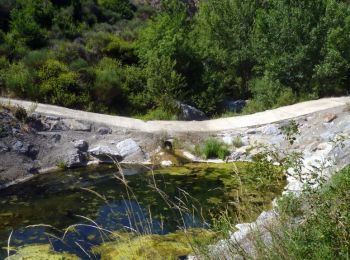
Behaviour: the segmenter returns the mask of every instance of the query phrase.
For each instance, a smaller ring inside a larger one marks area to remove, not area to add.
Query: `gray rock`
[[[65,122],[59,121],[48,121],[49,129],[51,131],[66,131],[70,129],[63,123]]]
[[[268,125],[261,127],[261,132],[265,135],[277,135],[281,134],[281,132],[279,128],[275,125],[271,124],[272,125]]]
[[[49,129],[47,125],[42,123],[41,119],[39,118],[34,117],[30,116],[32,117],[28,117],[27,121],[27,125],[31,128],[36,130],[37,131],[42,131],[47,130]]]
[[[56,133],[57,134],[53,134],[51,137],[51,140],[55,143],[59,142],[61,139],[61,135]]]
[[[90,155],[94,157],[103,162],[113,162],[113,160],[117,160],[118,161],[122,159],[122,157],[116,147],[114,146],[113,146],[100,145],[93,148],[88,151]]]
[[[12,145],[12,150],[16,152],[16,153],[23,154],[27,153],[29,149],[29,145],[18,140],[18,142],[17,140],[13,146]]]
[[[25,155],[33,159],[35,159],[39,152],[39,149],[30,144],[20,141],[16,141],[16,143],[12,146],[12,150],[19,154]]]
[[[246,105],[246,101],[244,100],[228,100],[224,102],[224,110],[231,112],[235,112],[238,113],[242,111],[242,110]]]
[[[245,134],[252,135],[257,133],[257,130],[255,129],[249,129],[245,132],[247,133]]]
[[[86,152],[88,151],[88,147],[89,147],[88,143],[84,140],[79,140],[74,142],[74,147],[78,149],[79,151]]]
[[[98,127],[97,133],[101,135],[105,135],[113,133],[112,132],[112,130],[110,128],[106,127],[100,127],[99,129]]]
[[[60,117],[49,115],[44,117],[46,118],[45,119],[49,120],[56,121],[60,120]]]
[[[62,121],[70,130],[77,131],[91,131],[91,125],[90,123],[80,122],[76,120],[72,119],[63,119]]]
[[[208,119],[204,112],[203,112],[196,108],[189,105],[184,104],[180,103],[179,105],[181,111],[179,117],[180,120],[189,121],[199,121],[206,120]]]
[[[74,150],[69,152],[68,152],[65,158],[64,159],[65,166],[68,168],[73,168],[78,167],[85,166],[87,162],[87,154],[82,152],[78,150]]]
[[[7,152],[11,149],[5,144],[6,143],[1,142],[0,143],[0,153]]]
[[[119,150],[119,154],[124,158],[128,156],[142,152],[140,146],[132,139],[126,139],[126,140],[119,142],[116,146],[118,152]]]
[[[41,115],[38,113],[34,112],[29,116],[32,118],[36,119],[37,120],[41,119]]]

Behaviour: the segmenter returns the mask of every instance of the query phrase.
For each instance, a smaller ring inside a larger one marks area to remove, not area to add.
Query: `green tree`
[[[46,42],[46,29],[50,28],[51,24],[52,15],[53,10],[51,2],[47,0],[45,1],[40,0],[28,1],[22,0],[18,2],[16,8],[12,10],[11,15],[11,31],[15,39],[25,42],[29,47],[34,48],[38,48],[43,46]]]
[[[85,105],[88,99],[85,93],[80,90],[78,83],[77,85],[78,76],[75,72],[71,72],[68,67],[68,66],[56,60],[52,59],[48,59],[45,63],[40,69],[38,74],[40,82],[40,91],[41,99],[47,102],[51,103],[65,106],[70,107],[81,107]]]
[[[181,100],[186,94],[186,82],[181,72],[187,70],[183,67],[184,63],[179,63],[180,57],[187,57],[186,40],[190,29],[188,19],[187,21],[186,6],[181,1],[164,1],[164,11],[150,21],[147,27],[141,32],[139,40],[137,44],[137,49],[141,62],[145,69],[147,78],[147,87],[148,93],[157,105],[165,109],[170,109],[169,104],[173,104],[171,111],[175,106],[175,100]]]
[[[96,65],[94,69],[95,77],[95,81],[93,91],[94,100],[101,103],[110,108],[122,107],[125,101],[124,93],[127,91],[123,89],[122,82],[122,72],[121,63],[114,59],[105,57]]]
[[[307,86],[309,86],[315,65],[321,60],[320,51],[325,36],[320,26],[320,22],[326,9],[326,1],[322,0],[303,0],[299,1],[279,0],[271,0],[264,9],[260,9],[256,17],[253,42],[253,46],[255,50],[255,54],[258,60],[257,74],[261,76],[267,73],[273,80],[279,80],[283,85],[292,87],[294,91],[300,92]]]
[[[313,77],[312,79],[314,90],[319,96],[343,94],[350,91],[349,82],[350,84],[350,11],[349,4],[345,3],[340,3],[337,1],[327,1],[327,8],[324,16],[322,20],[322,27],[326,30],[327,34],[321,50],[321,54],[322,58],[319,64],[315,66]]]
[[[255,15],[261,1],[233,0],[210,0],[201,2],[195,21],[192,40],[196,50],[205,64],[205,81],[209,88],[220,88],[220,92],[227,94],[232,97],[248,97],[248,85],[252,75],[252,71],[256,61],[252,51],[251,38],[254,23]]]

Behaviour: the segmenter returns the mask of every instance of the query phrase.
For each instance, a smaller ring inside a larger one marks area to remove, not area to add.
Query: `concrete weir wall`
[[[204,121],[192,121],[188,122],[182,121],[151,121],[145,122],[141,120],[131,118],[94,113],[76,110],[45,104],[37,104],[36,112],[46,114],[86,121],[109,125],[114,127],[118,127],[136,130],[143,132],[156,132],[163,131],[183,133],[190,132],[216,132],[240,128],[268,124],[297,117],[332,108],[343,106],[350,101],[350,97],[340,97],[338,98],[328,98],[304,102],[288,106],[249,115],[227,118],[223,118]],[[9,102],[14,105],[19,105],[25,108],[30,108],[34,102],[10,99],[4,98],[0,98],[0,102],[5,104]]]

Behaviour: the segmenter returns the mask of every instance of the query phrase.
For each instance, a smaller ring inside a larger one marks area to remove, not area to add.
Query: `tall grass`
[[[208,159],[218,158],[223,160],[229,155],[229,151],[227,145],[220,141],[214,138],[209,138],[202,144],[196,147],[196,153]]]

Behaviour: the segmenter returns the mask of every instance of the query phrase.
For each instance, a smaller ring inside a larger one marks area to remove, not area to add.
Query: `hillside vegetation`
[[[345,94],[349,92],[350,66],[350,7],[348,1],[332,0],[302,0],[298,1],[280,0],[212,0],[202,1],[195,7],[193,1],[163,0],[160,5],[155,6],[144,1],[112,0],[0,0],[0,91],[4,95],[92,111],[134,116],[145,116],[159,118],[173,118],[178,111],[177,101],[193,105],[211,116],[225,112],[224,100],[252,99],[244,112],[253,112],[312,98]]]

